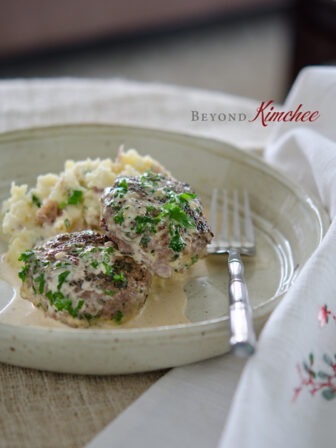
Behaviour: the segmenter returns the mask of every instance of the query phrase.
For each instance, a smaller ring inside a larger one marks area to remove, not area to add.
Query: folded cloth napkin
[[[289,292],[270,318],[261,334],[257,352],[248,362],[243,372],[226,425],[223,431],[233,388],[244,365],[230,355],[173,370],[154,385],[89,444],[87,448],[142,447],[186,447],[251,448],[288,447],[292,448],[315,447],[320,443],[324,447],[334,447],[336,438],[336,328],[336,225],[334,221],[322,243],[309,260]],[[319,111],[319,117],[315,122],[303,123],[297,122],[277,123],[265,148],[266,160],[300,183],[306,189],[320,198],[333,219],[336,208],[336,128],[334,122],[336,98],[336,68],[308,68],[301,73],[281,110],[295,110],[300,103],[305,110]]]
[[[262,448],[277,447],[306,448],[319,446],[335,448],[336,440],[336,236],[336,132],[335,120],[336,104],[336,68],[309,68],[302,72],[295,84],[285,104],[285,109],[292,109],[302,102],[306,109],[320,110],[320,118],[308,126],[285,123],[275,131],[266,149],[265,158],[314,194],[319,196],[330,215],[332,223],[323,241],[307,263],[289,292],[268,321],[261,335],[256,355],[248,362],[241,379],[227,425],[220,443],[221,448],[237,447],[241,448],[254,447]]]

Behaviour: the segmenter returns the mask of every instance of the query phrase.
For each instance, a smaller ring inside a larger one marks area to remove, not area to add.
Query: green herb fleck
[[[89,264],[95,269],[98,267],[99,263],[97,260],[94,260]]]
[[[61,209],[61,210],[65,208],[68,204],[67,202],[63,201],[58,204],[59,209]]]
[[[113,280],[116,287],[120,289],[123,289],[127,287],[128,281],[127,279],[122,272],[121,273],[113,275]]]
[[[69,262],[57,262],[55,265],[55,266],[57,269],[62,268],[64,268],[72,264]]]
[[[144,181],[147,181],[155,185],[156,184],[161,180],[160,174],[154,173],[150,170],[147,171],[141,177],[141,182],[144,183]]]
[[[154,206],[149,205],[149,206],[146,207],[146,211],[150,213],[157,210],[156,209]]]
[[[109,296],[114,296],[116,293],[116,291],[108,290],[104,290],[104,293]]]
[[[141,239],[139,245],[145,248],[149,247],[148,246],[148,244],[151,240],[150,236],[146,235],[143,235]]]
[[[186,203],[193,199],[197,198],[197,195],[192,193],[184,192],[179,194],[176,197],[177,200],[182,203]]]
[[[117,181],[117,183],[115,189],[115,196],[117,196],[121,198],[125,195],[128,190],[128,184],[125,178],[122,179]]]
[[[38,284],[38,290],[41,295],[44,291],[45,283],[44,273],[41,273],[35,280]]]
[[[123,311],[118,310],[114,316],[113,318],[117,324],[121,324],[121,322],[124,316],[122,312]]]
[[[66,297],[59,291],[55,292],[49,291],[46,294],[46,296],[50,302],[58,311],[62,311],[64,310],[68,312],[72,317],[78,317],[78,313],[81,308],[82,308],[84,304],[84,300],[79,300],[76,307],[74,308],[72,304],[72,302],[70,298]]]
[[[71,205],[76,205],[82,202],[83,196],[83,192],[79,190],[73,190],[70,194],[68,198],[68,204]]]
[[[109,276],[113,276],[114,274],[113,268],[108,262],[104,261],[102,263],[105,269],[105,274]]]
[[[79,190],[73,190],[69,193],[67,201],[63,201],[59,203],[59,207],[60,209],[64,209],[67,205],[77,205],[81,203],[83,199],[83,192]]]
[[[42,204],[40,199],[34,194],[32,194],[32,203],[38,207],[39,208],[40,208]]]
[[[179,234],[177,230],[176,231],[174,235],[171,239],[169,244],[169,248],[170,248],[175,252],[181,252],[184,248],[186,245],[185,243]]]
[[[195,256],[191,256],[191,260],[192,264],[195,264],[198,260],[199,259],[198,255],[193,255]]]
[[[70,271],[65,271],[58,275],[58,281],[57,290],[60,291],[62,287],[62,286],[66,280],[69,275],[70,275]]]
[[[23,281],[21,282],[25,282],[26,281],[26,277],[29,269],[29,267],[30,266],[26,265],[18,272],[18,277]]]
[[[76,309],[79,310],[82,308],[84,304],[84,300],[82,299],[80,299],[77,304],[77,305]]]
[[[167,212],[170,219],[173,220],[184,227],[188,228],[192,228],[196,226],[194,222],[181,207],[172,203],[166,203],[163,208]]]
[[[125,281],[125,277],[124,277],[123,273],[119,273],[121,274],[117,274],[113,275],[113,280],[116,282],[123,282]]]
[[[71,225],[70,221],[67,217],[64,221],[64,226],[65,224],[66,229],[69,229]]]
[[[136,234],[141,234],[145,232],[145,231],[149,231],[152,233],[156,233],[156,225],[159,223],[160,219],[159,217],[154,218],[146,216],[136,216],[135,219],[136,226],[135,229]]]
[[[124,221],[124,217],[122,212],[120,212],[114,216],[114,222],[117,224],[121,225]]]
[[[24,252],[19,256],[18,261],[21,261],[26,262],[33,256],[34,252],[30,250]]]

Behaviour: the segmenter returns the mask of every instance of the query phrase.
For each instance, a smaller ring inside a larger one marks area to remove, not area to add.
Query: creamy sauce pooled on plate
[[[168,279],[162,279],[154,276],[150,293],[146,303],[136,316],[122,324],[119,325],[114,322],[102,322],[89,328],[107,328],[124,329],[153,327],[180,324],[191,322],[185,317],[185,312],[187,304],[187,296],[184,290],[184,286],[190,278],[197,276],[206,276],[208,272],[205,261],[201,260],[187,272],[183,274],[174,274],[172,278]],[[72,328],[58,321],[46,316],[43,311],[37,308],[30,302],[21,298],[20,293],[21,282],[17,275],[17,273],[4,259],[2,255],[0,262],[0,279],[10,285],[12,289],[8,296],[7,304],[0,309],[0,323],[4,323],[13,325],[38,326],[53,328]]]

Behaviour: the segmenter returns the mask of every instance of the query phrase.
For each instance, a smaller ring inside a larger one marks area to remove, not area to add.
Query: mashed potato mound
[[[105,188],[112,185],[116,177],[120,175],[137,176],[149,170],[170,175],[159,163],[149,156],[140,156],[136,150],[132,149],[125,152],[120,148],[116,160],[106,159],[89,159],[77,162],[70,160],[66,161],[64,171],[58,175],[54,174],[48,174],[39,176],[35,187],[29,189],[27,185],[17,185],[13,183],[11,187],[10,198],[4,201],[2,208],[2,236],[8,243],[8,251],[5,259],[13,266],[17,268],[20,264],[18,258],[21,253],[48,238],[60,233],[78,231],[86,229],[99,229],[100,213],[100,196]]]

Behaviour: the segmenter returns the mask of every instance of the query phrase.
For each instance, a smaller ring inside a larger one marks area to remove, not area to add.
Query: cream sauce
[[[150,294],[144,306],[136,316],[123,324],[119,325],[113,322],[103,323],[91,328],[141,328],[188,323],[190,321],[185,317],[185,312],[187,304],[187,297],[184,290],[184,286],[190,278],[208,275],[207,265],[205,261],[201,260],[184,274],[174,274],[172,278],[166,279],[154,278]],[[39,326],[51,328],[72,328],[47,316],[30,302],[21,298],[20,293],[20,288],[21,282],[16,272],[4,259],[2,255],[0,262],[0,278],[12,287],[12,294],[8,293],[8,303],[0,311],[0,322],[14,325],[35,326]]]

